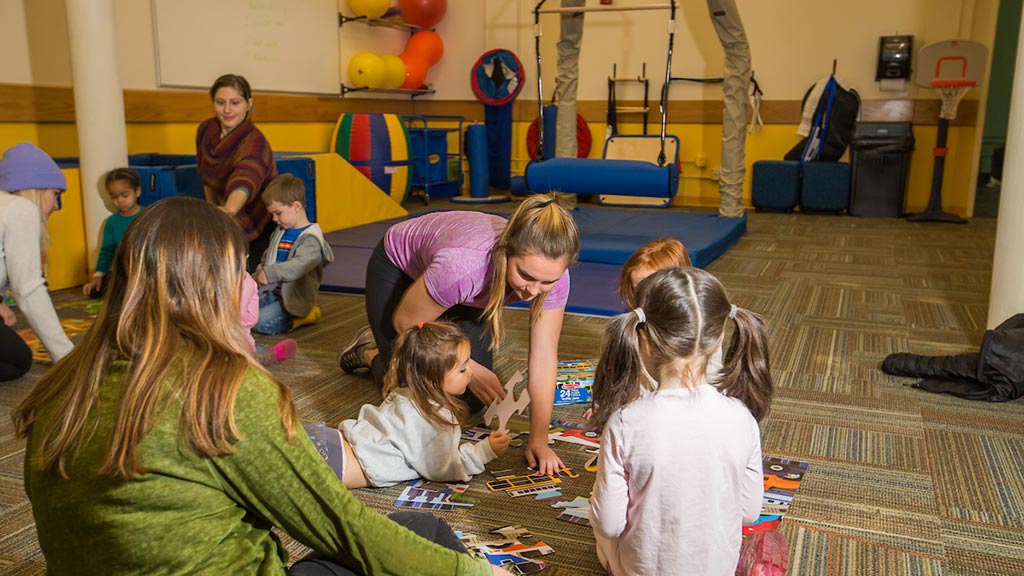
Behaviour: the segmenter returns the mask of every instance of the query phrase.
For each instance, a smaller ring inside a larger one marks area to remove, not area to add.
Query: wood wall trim
[[[408,99],[346,98],[309,95],[259,94],[254,96],[256,122],[335,122],[341,113],[371,110],[386,113],[452,115],[465,116],[468,121],[484,121],[484,106],[476,100],[431,100],[427,97]],[[70,87],[60,87],[0,84],[0,122],[55,123],[73,123],[75,119],[73,92]],[[199,122],[211,115],[210,101],[206,91],[168,90],[124,90],[125,114],[128,123],[152,123]],[[917,125],[936,125],[941,104],[938,100],[887,99],[862,101],[861,121],[910,121]],[[720,124],[722,120],[722,102],[717,100],[669,102],[668,121],[673,124]],[[761,115],[765,124],[798,124],[802,113],[799,100],[773,100],[761,102]],[[589,123],[606,122],[606,102],[602,100],[578,101],[577,110]],[[978,100],[964,100],[952,125],[973,125],[977,124]],[[513,105],[513,118],[517,121],[531,121],[537,117],[537,101],[517,100]],[[647,120],[653,128],[661,123],[657,102],[653,102]],[[622,114],[619,122],[638,122],[642,116]],[[621,106],[641,106],[641,101],[619,101]]]

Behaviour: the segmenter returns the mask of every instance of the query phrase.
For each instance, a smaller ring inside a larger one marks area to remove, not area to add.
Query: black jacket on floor
[[[947,393],[967,399],[994,401],[1008,401],[1024,396],[1024,314],[1017,314],[985,333],[980,352],[946,356],[927,356],[905,353],[890,354],[882,363],[882,370],[891,375],[925,378],[912,386],[937,393]]]

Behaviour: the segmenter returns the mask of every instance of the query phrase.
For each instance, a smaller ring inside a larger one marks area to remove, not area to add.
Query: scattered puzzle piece
[[[503,432],[508,432],[507,422],[512,415],[520,413],[528,407],[530,400],[528,390],[523,389],[518,398],[515,398],[515,387],[524,380],[521,370],[515,374],[505,385],[506,395],[504,399],[496,399],[487,409],[483,418],[483,424],[488,427],[494,418],[498,419],[497,429]]]

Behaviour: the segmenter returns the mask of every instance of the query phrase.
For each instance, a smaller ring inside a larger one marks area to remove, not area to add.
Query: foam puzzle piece
[[[515,387],[524,380],[521,370],[515,374],[505,385],[506,395],[504,399],[497,399],[486,409],[483,419],[483,425],[489,426],[494,418],[498,419],[497,429],[503,432],[508,432],[507,424],[509,419],[515,414],[519,414],[529,406],[530,399],[527,389],[522,390],[518,398],[515,397]]]

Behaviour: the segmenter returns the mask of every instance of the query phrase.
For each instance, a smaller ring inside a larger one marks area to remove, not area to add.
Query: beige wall
[[[962,34],[991,45],[996,1],[990,0],[861,0],[854,4],[832,0],[736,0],[750,40],[756,76],[769,100],[800,99],[809,85],[830,72],[833,57],[839,61],[838,74],[856,87],[864,99],[904,97],[932,98],[931,91],[909,85],[905,92],[881,92],[873,78],[879,36],[892,33],[914,34],[916,46]],[[536,98],[532,0],[448,0],[448,13],[437,29],[447,45],[444,59],[432,68],[427,79],[438,91],[431,99],[470,99],[469,68],[484,50],[500,47],[513,50],[522,60],[528,75],[523,98]],[[655,95],[664,75],[667,11],[588,14],[581,58],[580,99],[603,100],[607,95],[606,79],[616,61],[622,74],[639,74],[641,63],[646,61]],[[0,0],[0,83],[71,85],[64,0]],[[125,88],[144,89],[157,87],[150,2],[143,0],[116,0],[121,77]],[[721,76],[723,55],[703,1],[688,0],[679,3],[673,67],[673,76],[712,77]],[[401,53],[408,36],[406,32],[352,23],[342,27],[339,43],[343,79],[350,56],[362,51]],[[554,46],[558,38],[558,15],[543,15],[542,19],[545,96],[553,89]],[[671,98],[683,100],[719,99],[718,86],[680,83],[672,85]],[[620,98],[639,98],[641,93],[624,85]],[[982,92],[976,90],[968,98],[978,98]],[[344,0],[338,5],[347,12]]]

